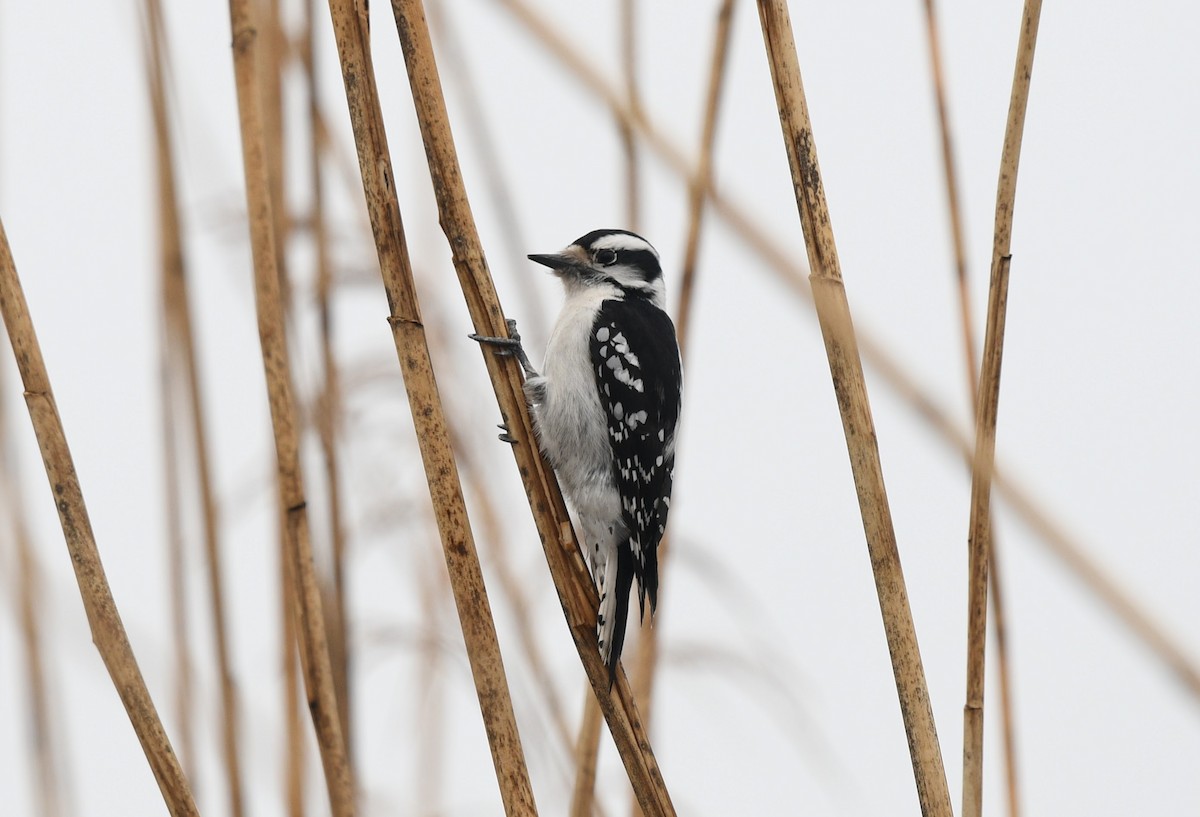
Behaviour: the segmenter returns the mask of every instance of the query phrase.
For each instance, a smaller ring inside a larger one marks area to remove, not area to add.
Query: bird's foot
[[[469,335],[471,339],[481,344],[493,347],[497,355],[510,356],[515,356],[520,364],[527,378],[537,377],[538,373],[532,365],[522,345],[521,339],[515,319],[508,319],[506,323],[509,337],[493,337],[473,333]]]

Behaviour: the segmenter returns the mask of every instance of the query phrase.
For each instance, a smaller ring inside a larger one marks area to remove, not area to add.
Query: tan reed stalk
[[[733,0],[724,0],[717,12],[704,115],[701,132],[699,156],[695,172],[688,175],[689,209],[684,258],[681,268],[679,301],[676,325],[681,354],[685,360],[690,337],[691,319],[705,204],[713,183],[713,163],[717,118],[728,65],[729,43],[732,29],[733,11]]]
[[[181,502],[180,466],[177,439],[179,433],[176,423],[178,412],[174,390],[176,385],[172,376],[171,352],[164,343],[160,374],[164,455],[164,486],[167,539],[168,581],[170,590],[171,626],[175,667],[176,691],[175,711],[178,724],[180,761],[189,780],[198,786],[197,763],[193,723],[193,677],[187,608],[186,551]]]
[[[1008,477],[998,465],[993,472],[994,487],[1007,499],[1017,515],[1039,533],[1040,540],[1086,588],[1117,615],[1151,649],[1193,696],[1200,698],[1200,667],[1117,583],[1086,556],[1084,549],[1061,527],[1028,491]],[[690,184],[696,173],[679,148],[670,141],[659,128],[643,117],[634,118],[621,98],[595,67],[581,59],[582,49],[572,49],[565,38],[522,0],[499,0],[512,15],[568,72],[612,110],[615,116],[627,117],[654,153],[674,172]],[[959,451],[969,468],[973,459],[973,445],[951,419],[950,414],[922,388],[908,370],[872,334],[859,330],[858,345],[863,357],[891,388],[946,444]],[[804,300],[812,300],[812,290],[792,256],[761,228],[759,221],[743,206],[710,186],[706,195],[713,212],[791,291]]]
[[[168,234],[166,219],[160,214],[160,263],[164,274],[162,316],[163,339],[160,358],[161,413],[163,434],[165,507],[173,650],[175,662],[176,698],[180,759],[189,781],[198,786],[197,766],[193,722],[193,677],[187,607],[186,547],[182,516],[181,466],[179,457],[177,420],[180,413],[175,392],[177,387],[175,373],[178,367],[179,350],[167,328],[169,309],[167,305],[169,252],[172,245],[178,251],[178,233]],[[156,130],[158,125],[162,78],[157,69],[157,42],[162,36],[161,22],[156,18],[156,3],[147,2],[147,60],[151,63],[150,80]],[[160,200],[164,193],[160,170]],[[163,161],[159,144],[159,163]]]
[[[313,561],[299,451],[299,429],[290,382],[290,371],[273,231],[273,222],[259,94],[257,32],[248,0],[230,0],[233,52],[255,284],[256,310],[276,449],[281,506],[284,511],[287,554],[295,594],[297,626],[310,712],[313,720],[334,817],[345,817],[354,813],[354,795],[343,736],[338,715],[318,582]]]
[[[718,111],[728,64],[728,50],[733,14],[733,0],[723,0],[717,14],[696,174],[689,179],[688,220],[684,257],[681,268],[680,289],[676,328],[681,355],[686,367],[700,243],[706,194],[713,181],[712,163]],[[646,719],[650,721],[653,685],[658,659],[658,628],[653,627],[643,630],[639,646],[633,687]],[[659,545],[659,566],[660,586],[672,549],[672,542],[669,534]]]
[[[619,10],[621,66],[625,95],[631,110],[638,111],[641,107],[638,86],[637,63],[637,29],[635,11],[636,5],[635,0],[621,0]],[[640,167],[638,146],[633,129],[627,121],[618,120],[617,125],[625,161],[625,178],[626,212],[628,228],[636,232],[641,222],[640,201]]]
[[[41,576],[29,536],[14,449],[9,448],[10,433],[6,413],[4,376],[0,376],[0,512],[0,517],[9,520],[9,524],[0,529],[0,541],[10,535],[15,545],[16,569],[11,577],[21,635],[28,693],[29,741],[37,783],[35,791],[36,813],[41,817],[57,817],[70,811],[64,807],[60,794],[65,782],[60,777],[59,757],[50,710],[47,677],[42,649],[43,641],[39,604],[43,597]]]
[[[990,500],[1004,326],[1007,300],[1009,259],[1006,253],[1002,262],[993,265],[985,335],[984,355],[976,417],[976,449],[972,479],[968,572],[967,663],[966,701],[963,712],[963,817],[980,817],[982,811],[984,675],[988,574],[991,529]]]
[[[978,411],[978,375],[976,369],[977,356],[974,327],[971,315],[965,242],[955,160],[943,74],[939,31],[934,0],[924,0],[936,108],[938,115],[952,242],[954,253],[967,379],[974,411]],[[992,525],[987,534],[989,539],[988,582],[993,613],[1002,728],[1002,740],[1010,817],[1019,817],[1020,807],[1017,766],[1015,756],[1015,728],[1012,705],[1011,681],[1007,651],[1007,630],[996,549],[996,533]]]
[[[602,721],[602,714],[596,696],[589,690],[585,697],[584,707],[575,749],[576,776],[569,813],[571,817],[593,817],[597,804],[595,798],[595,786]],[[642,814],[635,794],[632,814]]]
[[[576,777],[572,802],[572,813],[589,814],[592,809],[600,740],[600,713],[596,704],[587,701],[583,711],[576,741]],[[621,0],[619,8],[619,21],[622,73],[625,97],[630,110],[640,111],[640,99],[637,66],[637,27],[634,0]],[[625,175],[626,217],[628,229],[638,231],[641,220],[640,169],[639,151],[635,133],[629,121],[616,117],[624,159]],[[639,642],[638,658],[635,662],[632,683],[635,699],[643,702],[644,717],[649,721],[649,713],[645,706],[646,699],[638,685],[639,676],[638,667],[644,649],[654,650],[657,642],[651,642],[654,630],[642,630]],[[634,794],[633,814],[640,814]],[[590,738],[591,745],[584,744]]]
[[[285,318],[290,320],[293,308],[287,248],[290,231],[289,204],[286,196],[283,93],[282,76],[288,56],[288,47],[281,23],[279,0],[252,0],[257,4],[256,16],[261,38],[258,76],[268,179],[272,209],[276,263]]]
[[[976,414],[976,444],[972,476],[968,577],[967,662],[966,700],[964,705],[963,786],[962,817],[978,817],[982,814],[984,677],[988,576],[991,525],[990,506],[995,450],[995,438],[1011,250],[1011,232],[1021,146],[1042,0],[1026,0],[1024,8],[998,180],[988,311]]]
[[[891,657],[902,714],[908,736],[916,785],[923,814],[952,817],[949,793],[889,509],[864,377],[832,232],[786,3],[781,0],[759,0],[758,7],[810,265],[814,303],[827,349],[833,381],[847,441]]]
[[[350,117],[360,160],[360,170],[390,312],[389,317],[433,505],[460,622],[505,811],[509,816],[537,814],[490,608],[465,504],[419,307],[394,184],[394,180],[371,59],[366,23],[351,0],[331,0],[330,7],[343,74]]]
[[[189,787],[144,681],[107,582],[82,493],[30,315],[3,226],[0,221],[0,307],[24,386],[25,398],[36,435],[95,644],[124,705],[172,816],[199,815]]]
[[[675,814],[623,671],[612,685],[600,658],[595,639],[596,596],[553,475],[535,447],[520,369],[513,360],[506,360],[486,349],[482,352],[505,422],[518,442],[512,447],[572,637],[644,811],[649,815]],[[487,266],[463,183],[421,2],[395,1],[393,7],[439,210],[440,221],[448,242],[476,333],[493,336],[507,333],[504,316]]]
[[[1015,720],[1008,646],[1008,634],[1002,566],[995,547],[996,538],[994,525],[990,532],[992,549],[989,560],[988,584],[995,643],[997,677],[999,684],[1002,737],[1009,817],[1020,817],[1021,806],[1016,749]]]
[[[167,101],[164,65],[167,60],[167,45],[159,0],[146,0],[146,11],[150,32],[148,47],[151,104],[155,133],[160,249],[164,318],[170,363],[181,363],[184,371],[183,387],[190,420],[191,442],[196,464],[209,595],[219,685],[222,752],[228,790],[228,813],[234,817],[242,817],[244,801],[239,747],[239,721],[235,681],[230,657],[221,550],[201,384],[190,307]]]
[[[317,267],[317,304],[320,327],[321,362],[324,379],[316,420],[324,467],[327,490],[332,562],[332,609],[336,626],[330,632],[331,654],[340,715],[349,758],[353,767],[354,750],[350,679],[350,653],[349,624],[346,601],[346,532],[343,520],[341,480],[336,440],[342,426],[342,401],[339,365],[333,351],[334,315],[332,306],[333,270],[329,250],[329,238],[324,205],[323,158],[326,146],[320,137],[320,111],[318,73],[316,69],[317,31],[314,23],[318,6],[324,7],[322,0],[311,0],[305,3],[305,32],[301,53],[306,82],[311,140],[310,168],[311,194],[310,226]]]
[[[296,607],[296,592],[287,532],[287,514],[281,499],[278,503],[278,521],[280,581],[281,588],[280,597],[281,674],[284,687],[284,766],[283,771],[284,799],[289,817],[305,817],[304,782],[306,778],[305,732],[303,726],[300,692],[303,652],[297,650]]]

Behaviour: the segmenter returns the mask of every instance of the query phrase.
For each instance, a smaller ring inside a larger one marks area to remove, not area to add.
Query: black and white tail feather
[[[579,518],[585,556],[598,591],[597,633],[600,652],[612,679],[623,648],[633,580],[637,580],[640,617],[644,618],[647,598],[652,617],[657,605],[658,572],[657,549],[666,526],[672,488],[676,434],[681,405],[682,374],[674,326],[665,311],[665,291],[658,254],[644,238],[627,231],[610,229],[590,232],[556,255],[530,255],[530,259],[551,268],[564,284],[566,299],[547,346],[543,375],[531,367],[513,327],[511,339],[472,337],[518,356],[527,375],[525,390],[531,405],[540,449],[556,470],[566,496]]]

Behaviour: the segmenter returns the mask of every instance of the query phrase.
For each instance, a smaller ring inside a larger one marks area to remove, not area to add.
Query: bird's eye
[[[606,266],[612,265],[617,259],[617,255],[615,251],[611,249],[600,249],[595,254],[595,259],[597,263]]]

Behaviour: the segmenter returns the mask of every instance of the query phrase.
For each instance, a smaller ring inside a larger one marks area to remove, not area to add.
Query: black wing
[[[613,474],[622,499],[624,521],[629,532],[627,547],[618,548],[617,616],[614,654],[619,653],[628,607],[628,595],[632,578],[638,578],[640,607],[644,616],[645,598],[649,596],[652,614],[656,607],[658,579],[657,548],[665,530],[672,487],[676,427],[680,413],[681,371],[680,358],[673,325],[666,313],[643,298],[628,296],[622,300],[606,300],[599,310],[591,337],[590,352],[607,421],[613,457]]]

